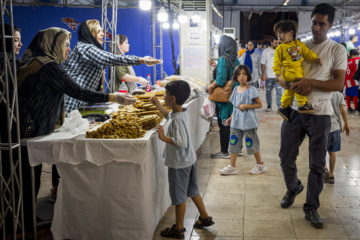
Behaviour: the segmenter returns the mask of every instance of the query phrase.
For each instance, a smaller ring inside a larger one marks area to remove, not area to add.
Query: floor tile
[[[243,224],[244,224],[243,220],[227,220],[223,219],[225,220],[218,221],[213,225],[210,227],[206,229],[194,229],[193,234],[194,236],[198,235],[203,236],[203,235],[207,236],[228,237],[239,237],[243,236]]]
[[[278,238],[276,239],[285,238],[291,238],[295,237],[295,234],[294,229],[290,221],[278,220],[249,220],[245,219],[244,234],[246,239],[247,238]]]
[[[323,219],[324,221],[324,226],[322,229],[318,229],[311,227],[310,222],[305,220],[306,219],[300,220],[293,220],[293,225],[295,229],[296,237],[299,238],[323,239],[326,238],[347,238],[348,236],[340,221],[337,219],[330,218],[328,219]]]
[[[279,210],[279,208],[269,207],[258,206],[256,207],[245,207],[245,220],[272,220],[276,221],[278,220],[285,221],[289,221],[290,223],[290,214],[289,210],[285,209],[283,209]]]

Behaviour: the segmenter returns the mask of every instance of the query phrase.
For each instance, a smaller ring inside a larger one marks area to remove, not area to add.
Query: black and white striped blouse
[[[26,79],[19,89],[19,106],[20,128],[20,134],[21,138],[34,137],[51,133],[55,128],[56,123],[61,111],[61,104],[65,94],[71,97],[88,102],[108,102],[109,94],[92,91],[81,87],[74,81],[70,77],[65,70],[64,67],[54,62],[50,62],[44,66],[37,72]]]

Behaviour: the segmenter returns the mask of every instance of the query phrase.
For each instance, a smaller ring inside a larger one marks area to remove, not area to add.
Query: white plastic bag
[[[75,134],[80,133],[78,132],[83,132],[87,130],[89,126],[88,120],[83,118],[82,117],[78,110],[74,110],[70,113],[69,113],[65,119],[64,123],[62,127],[58,129],[58,131],[63,132],[69,132]]]
[[[213,116],[214,115],[216,110],[214,109],[216,108],[215,103],[214,101],[210,100],[206,97],[204,101],[203,106],[201,110],[201,116],[206,120],[210,120]]]

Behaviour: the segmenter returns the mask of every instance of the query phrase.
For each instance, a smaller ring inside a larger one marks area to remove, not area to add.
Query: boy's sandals
[[[184,233],[186,230],[185,228],[181,229],[175,229],[176,225],[175,223],[171,228],[167,228],[161,231],[161,235],[162,237],[178,239],[183,239],[184,237]]]
[[[213,225],[214,223],[211,216],[207,218],[204,219],[199,216],[198,220],[197,220],[193,226],[194,228],[201,229],[204,227],[207,227]]]
[[[324,181],[325,183],[329,183],[330,175],[330,174],[327,168],[325,168],[325,174]]]
[[[334,184],[335,183],[335,179],[333,175],[332,177],[329,177],[329,182],[328,183],[330,184]]]

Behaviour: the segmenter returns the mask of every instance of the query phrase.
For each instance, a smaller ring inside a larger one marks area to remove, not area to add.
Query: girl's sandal
[[[184,233],[186,230],[185,228],[181,229],[175,229],[176,225],[174,224],[171,228],[167,228],[161,231],[161,235],[162,237],[178,239],[183,239],[184,237]]]
[[[335,183],[335,179],[333,175],[332,177],[329,177],[329,182],[328,183],[330,184],[334,184]]]
[[[214,223],[211,216],[207,218],[204,219],[199,216],[198,220],[197,220],[193,226],[194,228],[201,229],[204,227],[207,227],[213,225]]]

